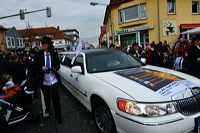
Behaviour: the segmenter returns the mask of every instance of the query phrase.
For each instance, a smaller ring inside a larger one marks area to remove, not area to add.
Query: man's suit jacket
[[[200,58],[200,49],[198,49],[196,45],[192,45],[189,49],[188,54],[190,65],[192,71],[194,76],[199,77],[200,77],[200,71],[199,70],[200,66],[200,62],[196,60],[198,59],[196,58]]]
[[[44,67],[45,65],[44,50],[39,51],[38,53],[36,53],[34,61],[34,64],[38,73],[38,79],[39,77],[38,81],[39,79],[38,84],[41,86],[43,84],[43,80],[45,72],[42,69],[43,65]],[[52,52],[50,53],[51,59],[51,70],[55,75],[58,80],[59,82],[60,80],[60,78],[58,73],[57,72],[60,68],[60,66],[58,54],[57,52]]]

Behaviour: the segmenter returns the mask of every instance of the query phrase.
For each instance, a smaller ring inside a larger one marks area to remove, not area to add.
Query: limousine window
[[[61,63],[64,56],[64,54],[60,54],[58,55],[59,59],[60,64]]]
[[[68,66],[68,67],[72,67],[72,66],[71,62],[73,57],[75,57],[75,55],[73,54],[67,54],[65,57],[64,62],[61,64]]]
[[[83,69],[81,70],[84,70],[83,63],[83,56],[82,55],[78,55],[75,60],[73,64],[73,66],[79,66]]]
[[[109,52],[111,51],[104,51],[106,52],[89,53],[85,56],[87,56],[87,69],[88,73],[104,72],[108,71],[112,71],[116,70],[132,68],[142,66],[142,64],[135,59],[135,58],[131,56],[126,53],[119,51],[115,51]]]

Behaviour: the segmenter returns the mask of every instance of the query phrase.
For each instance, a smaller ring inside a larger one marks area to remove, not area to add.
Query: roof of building
[[[105,25],[107,20],[108,20],[108,17],[112,8],[115,7],[116,7],[122,4],[133,0],[110,0],[110,3],[107,5],[105,13],[104,18],[103,24]]]
[[[54,27],[43,27],[41,28],[33,28],[18,30],[23,36],[35,36],[33,35],[38,36],[53,35],[51,38],[54,39],[64,39],[65,37],[63,33],[56,28]],[[39,39],[34,39],[37,40]]]
[[[5,26],[0,25],[0,30],[2,30],[6,31],[8,29],[4,27]]]
[[[126,2],[131,1],[133,0],[110,0],[110,5],[113,6],[119,5]]]
[[[77,29],[64,29],[66,30],[60,30],[60,31],[64,32],[68,32],[77,31],[75,32],[79,33]]]

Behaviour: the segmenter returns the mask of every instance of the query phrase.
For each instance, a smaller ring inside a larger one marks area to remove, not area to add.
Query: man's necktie
[[[46,54],[46,66],[48,69],[46,72],[46,73],[50,73],[50,61],[49,54]]]

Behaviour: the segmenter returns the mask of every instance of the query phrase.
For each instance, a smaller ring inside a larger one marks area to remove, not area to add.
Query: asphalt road
[[[77,100],[62,86],[60,88],[60,96],[62,109],[63,119],[63,124],[57,124],[54,119],[53,108],[51,108],[49,117],[43,118],[42,113],[41,106],[41,102],[39,98],[38,101],[39,106],[35,108],[39,108],[40,119],[39,122],[35,123],[31,122],[28,120],[19,123],[11,126],[9,133],[96,133],[96,132],[92,118],[91,114],[85,107],[81,105],[81,103]]]

